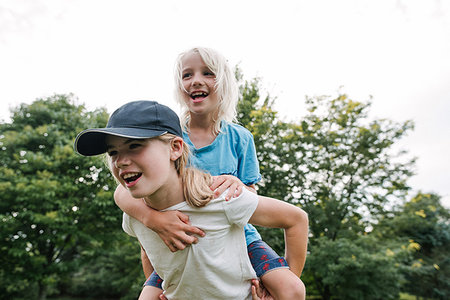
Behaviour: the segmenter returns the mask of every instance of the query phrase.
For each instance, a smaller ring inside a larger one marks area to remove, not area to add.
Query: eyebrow
[[[130,138],[128,139],[123,143],[124,145],[132,143],[134,141],[143,141],[139,139],[134,139]],[[109,149],[114,148],[114,146],[110,145],[107,144],[106,146],[106,150],[111,150]]]

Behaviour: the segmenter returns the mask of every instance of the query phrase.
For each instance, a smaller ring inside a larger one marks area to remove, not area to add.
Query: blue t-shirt
[[[238,177],[244,184],[249,185],[257,183],[261,178],[259,171],[259,164],[257,159],[255,146],[252,134],[245,128],[236,124],[223,121],[221,124],[221,131],[216,138],[210,145],[197,149],[191,141],[187,133],[183,131],[183,139],[188,144],[193,155],[190,162],[196,167],[209,173],[214,176],[222,175],[226,174]],[[254,226],[247,224],[245,228],[246,241],[247,245],[262,238]]]

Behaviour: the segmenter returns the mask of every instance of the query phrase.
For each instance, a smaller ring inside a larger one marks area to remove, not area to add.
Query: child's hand
[[[222,175],[218,176],[213,176],[213,183],[210,187],[212,191],[216,190],[214,194],[215,198],[221,195],[228,187],[230,189],[229,190],[225,198],[226,201],[230,200],[232,197],[236,197],[240,195],[242,191],[242,187],[245,185],[238,178],[232,175]]]
[[[201,229],[190,225],[188,216],[178,211],[168,211],[164,212],[159,212],[154,215],[151,221],[152,226],[149,228],[156,232],[169,249],[174,252],[185,249],[186,246],[198,242],[198,238],[195,235],[202,237],[206,234]]]
[[[273,300],[273,298],[270,294],[264,287],[260,282],[258,279],[253,279],[252,282],[252,288],[251,286],[252,294],[252,300]]]
[[[169,300],[164,296],[166,295],[162,294],[159,296],[160,300]]]

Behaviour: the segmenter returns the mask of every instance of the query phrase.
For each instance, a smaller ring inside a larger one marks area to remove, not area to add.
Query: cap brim
[[[110,135],[133,139],[141,139],[157,137],[167,133],[167,131],[162,131],[142,129],[132,128],[95,128],[85,130],[78,134],[75,140],[74,145],[75,151],[80,154],[86,156],[92,156],[101,154],[107,152],[106,143],[106,136]]]

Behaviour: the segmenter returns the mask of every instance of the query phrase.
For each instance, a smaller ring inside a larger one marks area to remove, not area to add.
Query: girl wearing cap
[[[285,202],[257,195],[244,188],[239,196],[226,200],[227,191],[216,198],[210,188],[213,179],[210,175],[188,165],[189,150],[183,139],[180,124],[175,113],[167,107],[152,101],[135,101],[124,105],[112,114],[106,128],[89,129],[80,133],[75,140],[75,148],[78,153],[88,156],[108,153],[108,162],[112,173],[119,183],[126,188],[132,197],[159,211],[172,211],[176,210],[188,215],[193,225],[202,228],[206,235],[182,251],[171,252],[156,233],[137,220],[124,213],[123,229],[129,234],[137,237],[158,274],[164,279],[162,286],[166,299],[252,299],[250,280],[256,277],[247,254],[245,243],[244,227],[247,222],[263,226],[284,228],[286,233],[287,260],[295,265],[306,245],[308,222],[306,213],[299,208]],[[146,298],[145,291],[149,287],[145,287],[141,299]]]
[[[194,48],[179,55],[175,69],[176,97],[182,109],[181,117],[183,128],[183,137],[193,153],[192,163],[197,167],[215,176],[211,189],[216,191],[216,197],[228,189],[227,199],[240,194],[243,186],[256,193],[255,184],[261,179],[252,133],[236,123],[236,107],[238,99],[238,88],[234,75],[225,58],[214,50],[206,48]],[[306,249],[301,253],[302,257],[294,267],[291,262],[289,269],[285,260],[277,254],[263,241],[255,228],[247,223],[245,227],[246,241],[250,258],[256,273],[270,293],[277,299],[284,299],[286,292],[296,291],[300,294],[304,292],[303,284],[299,278],[306,258]],[[171,251],[178,251],[197,241],[196,235],[203,236],[203,232],[189,224],[187,216],[175,211],[161,213],[146,207],[143,203],[131,198],[122,186],[118,186],[115,195],[116,203],[122,210],[139,220],[157,233]],[[151,274],[145,285],[160,288],[161,279],[154,273],[143,251],[142,259],[146,277]]]

